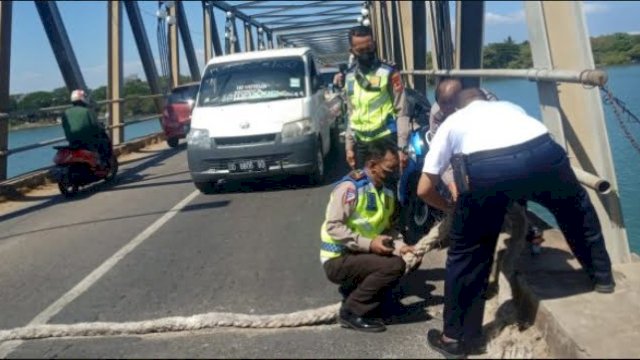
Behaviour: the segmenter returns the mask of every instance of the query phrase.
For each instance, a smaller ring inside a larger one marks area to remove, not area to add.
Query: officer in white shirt
[[[527,115],[521,107],[505,101],[486,101],[486,96],[477,88],[462,90],[456,97],[456,110],[440,127],[425,158],[423,173],[418,186],[418,195],[429,204],[447,211],[453,211],[454,217],[450,232],[450,244],[446,266],[443,331],[432,329],[427,333],[429,346],[449,357],[457,357],[485,351],[481,332],[485,301],[484,296],[498,236],[502,226],[506,208],[514,201],[532,200],[539,203],[552,212],[573,253],[589,276],[597,292],[610,293],[614,291],[615,283],[612,276],[610,259],[606,249],[598,217],[586,192],[576,178],[564,149],[551,138],[546,127],[539,121]],[[441,175],[451,162],[454,170],[454,180],[459,192],[455,205],[442,198],[435,189]]]

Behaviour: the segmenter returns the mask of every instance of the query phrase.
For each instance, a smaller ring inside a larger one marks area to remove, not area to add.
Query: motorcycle
[[[425,156],[429,149],[429,129],[428,118],[431,106],[425,96],[412,89],[405,89],[407,98],[412,110],[410,121],[411,129],[408,145],[408,152],[409,158],[407,167],[403,171],[398,186],[398,199],[402,209],[401,214],[405,230],[404,238],[408,245],[415,244],[440,219],[444,216],[443,212],[430,206],[417,196],[418,183],[421,176]],[[437,188],[441,195],[451,198],[448,189],[440,183]]]
[[[70,197],[74,195],[79,191],[80,187],[102,180],[109,182],[114,180],[118,171],[118,162],[115,153],[107,165],[102,162],[99,153],[76,146],[66,145],[68,146],[54,146],[57,152],[54,158],[55,165],[50,172],[51,177],[57,182],[61,194],[66,197]]]

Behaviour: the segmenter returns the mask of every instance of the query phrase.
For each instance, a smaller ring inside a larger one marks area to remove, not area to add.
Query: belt
[[[335,253],[343,253],[346,247],[344,245],[325,242],[324,242],[325,241],[321,242],[321,250],[322,250]]]
[[[523,143],[507,147],[476,152],[469,154],[465,156],[466,160],[469,162],[477,161],[495,157],[514,154],[514,153],[526,150],[529,150],[553,141],[548,133],[530,140]]]

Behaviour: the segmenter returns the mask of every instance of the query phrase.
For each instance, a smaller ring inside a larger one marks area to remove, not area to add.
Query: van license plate
[[[228,164],[228,168],[230,172],[243,172],[258,171],[262,171],[266,170],[266,164],[265,160],[244,160],[246,161],[230,162]]]

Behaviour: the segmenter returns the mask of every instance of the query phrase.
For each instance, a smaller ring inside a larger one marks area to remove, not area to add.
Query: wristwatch
[[[406,146],[400,147],[399,146],[398,150],[404,152],[402,153],[408,154],[409,147],[407,146],[409,145],[404,145]]]

